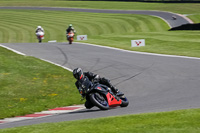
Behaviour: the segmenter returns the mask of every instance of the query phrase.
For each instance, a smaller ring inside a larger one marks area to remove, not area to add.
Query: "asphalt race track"
[[[87,9],[69,8],[65,8],[47,7],[0,7],[0,9],[14,9],[35,10],[47,10],[64,11],[68,11],[83,12],[100,13],[111,13],[128,14],[138,14],[149,15],[156,16],[162,19],[168,23],[168,24],[171,28],[179,26],[184,24],[193,23],[191,20],[186,17],[182,16],[184,15],[177,14],[170,12],[158,11],[154,11],[136,10],[111,10],[93,9]],[[172,16],[176,16],[177,19],[175,20],[172,19]]]
[[[152,112],[157,112],[183,109],[196,108],[200,108],[200,96],[199,98],[200,90],[200,58],[191,58],[149,54],[145,54],[134,52],[130,52],[122,50],[112,49],[77,43],[70,45],[66,43],[44,43],[40,44],[30,43],[22,43],[20,44],[1,44],[3,45],[21,52],[29,56],[33,56],[42,59],[48,60],[66,67],[73,69],[80,66],[85,71],[91,71],[100,75],[100,76],[109,78],[113,84],[117,86],[126,95],[130,102],[129,106],[125,108],[118,107],[107,111],[102,111],[97,108],[94,108],[90,110],[85,109],[80,111],[41,118],[1,124],[0,128],[5,128],[42,123],[53,122],[66,121],[84,119],[101,117],[114,116],[128,114],[132,114]]]
[[[22,43],[20,44],[1,44],[3,45],[16,50],[25,54],[28,56],[32,56],[50,61],[72,69],[79,67],[83,68],[84,71],[91,71],[100,75],[100,76],[109,78],[113,84],[117,86],[126,95],[130,102],[129,106],[125,108],[118,107],[107,111],[102,111],[97,108],[94,108],[90,110],[83,110],[71,113],[57,115],[41,118],[14,122],[2,124],[0,124],[0,129],[5,128],[36,124],[41,123],[54,122],[75,120],[111,116],[152,112],[168,111],[181,109],[196,108],[200,108],[200,96],[199,98],[200,90],[199,88],[200,84],[200,59],[196,58],[185,58],[155,55],[151,54],[144,54],[100,47],[78,43],[69,46],[67,43],[44,43],[40,44],[30,43]],[[104,10],[86,9],[64,8],[42,7],[0,7],[0,9],[21,9],[44,10],[71,11],[85,12],[106,13],[145,14],[159,17],[166,21],[172,28],[183,24],[192,23],[191,21],[184,17],[174,13],[155,11],[135,11],[131,10],[127,11],[117,10]],[[177,16],[177,20],[172,20],[173,15]]]

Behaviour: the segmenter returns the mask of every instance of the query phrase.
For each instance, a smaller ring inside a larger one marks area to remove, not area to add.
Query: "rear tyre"
[[[128,99],[124,96],[120,97],[121,101],[122,99],[122,104],[119,106],[123,107],[127,107],[129,103]]]
[[[103,97],[104,96],[98,93],[91,93],[90,96],[90,101],[96,106],[102,110],[108,110],[109,108],[109,106],[107,100]]]

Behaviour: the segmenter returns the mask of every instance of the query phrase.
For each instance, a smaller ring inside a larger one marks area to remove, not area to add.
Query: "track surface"
[[[200,92],[199,85],[200,87],[200,59],[189,59],[173,57],[166,57],[133,53],[116,50],[85,45],[78,43],[74,45],[67,45],[63,43],[37,44],[23,44],[2,44],[4,45],[24,53],[29,56],[45,59],[72,69],[77,67],[81,67],[86,71],[91,71],[97,73],[110,79],[112,83],[116,85],[119,89],[123,91],[130,101],[130,105],[126,108],[119,108],[106,111],[101,111],[96,108],[89,110],[84,110],[72,113],[30,120],[1,124],[0,128],[5,128],[49,122],[54,122],[74,120],[101,117],[140,113],[165,111],[192,108],[200,108],[200,98],[198,95]],[[173,13],[156,11],[137,11],[107,10],[86,9],[64,8],[40,7],[0,7],[0,9],[19,9],[46,10],[69,11],[105,13],[137,14],[153,15],[164,19],[172,28],[183,24],[192,23],[190,20],[184,17]],[[177,20],[172,20],[173,15],[177,17]]]
[[[192,23],[192,21],[188,19],[188,18],[181,15],[169,12],[159,11],[155,11],[135,10],[111,10],[93,9],[87,9],[69,8],[64,8],[46,7],[0,7],[0,9],[20,9],[37,10],[46,10],[63,11],[70,11],[83,12],[100,13],[111,13],[128,14],[140,14],[156,16],[161,18],[168,23],[170,27],[176,27],[185,24]],[[177,19],[175,20],[172,19],[172,16],[176,16]]]
[[[131,114],[166,111],[193,108],[200,108],[200,96],[199,98],[200,90],[199,88],[200,84],[200,59],[197,58],[191,59],[175,57],[160,56],[144,54],[140,54],[132,52],[128,52],[120,50],[111,49],[89,45],[85,45],[78,43],[71,45],[64,43],[44,43],[42,44],[26,43],[20,44],[2,44],[4,45],[24,53],[29,56],[45,59],[69,68],[73,69],[77,67],[82,67],[84,71],[91,71],[100,74],[100,76],[109,78],[113,84],[115,84],[128,98],[131,104],[126,108],[120,108],[120,107],[106,111],[101,111],[96,108],[89,110],[84,110],[67,114],[56,115],[54,116],[16,122],[1,124],[0,128],[6,128],[25,125],[29,125],[47,122],[51,122],[66,121],[82,119],[101,117],[113,116],[127,114]]]

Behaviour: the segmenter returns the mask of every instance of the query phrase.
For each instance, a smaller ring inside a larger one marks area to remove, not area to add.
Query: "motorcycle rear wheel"
[[[102,110],[108,110],[109,109],[109,105],[105,98],[100,94],[98,93],[91,93],[90,96],[90,101],[96,106]]]

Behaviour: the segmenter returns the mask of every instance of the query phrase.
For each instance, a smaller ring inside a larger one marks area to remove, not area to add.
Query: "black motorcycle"
[[[110,88],[106,86],[99,83],[92,83],[87,77],[86,79],[87,81],[82,85],[84,89],[83,88],[80,92],[82,95],[83,93],[85,97],[83,98],[86,98],[85,107],[88,109],[93,108],[91,107],[95,106],[101,109],[102,110],[107,110],[111,107],[115,107],[119,106],[123,107],[127,107],[129,103],[128,99],[123,95],[124,96],[120,96],[114,95]]]

